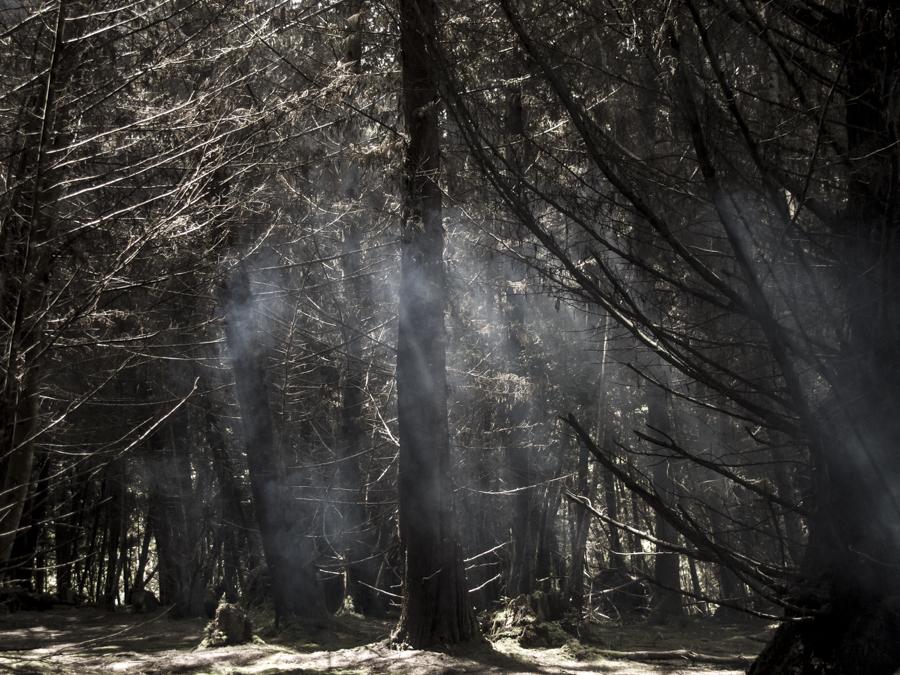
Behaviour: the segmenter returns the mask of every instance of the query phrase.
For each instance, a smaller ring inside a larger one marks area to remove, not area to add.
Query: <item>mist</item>
[[[13,669],[238,671],[249,668],[434,672],[609,671],[621,665],[653,674],[674,666],[725,673],[889,674],[899,669],[900,423],[900,321],[896,198],[898,62],[895,12],[887,3],[729,2],[568,3],[563,11],[532,2],[338,2],[105,3],[25,0],[0,6],[0,493],[0,664]]]

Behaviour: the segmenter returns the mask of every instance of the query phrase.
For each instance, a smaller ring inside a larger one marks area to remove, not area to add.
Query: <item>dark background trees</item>
[[[0,559],[5,583],[121,609],[148,591],[184,616],[206,612],[220,597],[274,605],[279,618],[320,619],[341,608],[377,615],[400,611],[397,640],[418,646],[467,639],[477,632],[472,612],[521,595],[547,619],[647,612],[658,623],[706,613],[789,617],[754,667],[756,672],[893,672],[897,665],[893,570],[900,559],[896,486],[898,327],[896,256],[896,13],[889,2],[685,2],[436,3],[169,2],[156,5],[61,1],[18,4],[2,13],[2,203],[0,207],[0,376]]]

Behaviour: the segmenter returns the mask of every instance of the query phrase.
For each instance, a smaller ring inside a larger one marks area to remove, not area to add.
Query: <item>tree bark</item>
[[[801,571],[803,579],[792,595],[799,610],[810,615],[805,621],[786,621],[750,669],[752,675],[792,672],[802,674],[889,675],[900,668],[900,607],[900,581],[895,571],[900,563],[900,459],[900,420],[895,405],[900,396],[900,272],[898,268],[900,215],[896,206],[897,172],[900,165],[896,116],[900,100],[900,45],[888,27],[895,20],[894,3],[884,0],[845,2],[838,32],[849,27],[846,56],[845,101],[849,166],[847,210],[837,222],[835,234],[845,243],[841,250],[849,318],[831,401],[809,423],[815,467],[816,511],[809,523],[809,541]]]
[[[341,456],[338,473],[339,498],[342,503],[337,507],[342,519],[339,524],[338,545],[344,564],[344,585],[345,603],[355,610],[367,615],[382,614],[386,609],[383,596],[372,589],[377,575],[377,559],[373,557],[374,531],[367,518],[365,481],[361,465],[361,454],[367,449],[368,441],[363,424],[364,402],[364,355],[358,309],[364,301],[364,293],[360,283],[361,263],[359,225],[352,217],[344,230],[343,253],[344,294],[350,309],[345,315],[345,359],[341,382],[342,402],[340,415],[339,448]]]
[[[344,588],[344,607],[368,615],[380,615],[387,610],[385,596],[375,591],[379,560],[373,554],[377,533],[367,517],[367,494],[362,458],[369,445],[364,425],[365,399],[365,360],[362,310],[371,296],[362,274],[362,225],[356,207],[343,213],[344,220],[341,265],[344,306],[342,333],[344,341],[344,360],[341,375],[341,403],[338,444],[341,457],[337,474],[338,502],[333,510],[338,514],[336,548],[342,559]],[[352,0],[346,7],[342,61],[349,64],[354,75],[361,75],[365,20],[362,0]],[[341,184],[341,195],[346,203],[355,206],[361,202],[360,185],[362,172],[354,158],[343,158],[338,164],[338,180]],[[343,142],[350,147],[360,141],[360,133],[357,120],[351,118],[345,127]]]
[[[574,608],[581,610],[584,605],[584,574],[586,547],[590,526],[589,514],[586,509],[578,508],[576,512],[571,567],[567,588],[568,599]],[[602,328],[599,382],[599,400],[595,403],[599,430],[597,436],[600,447],[605,447],[607,424],[607,399],[608,391],[606,371],[610,316],[606,314]],[[579,496],[592,498],[596,482],[598,468],[594,473],[593,481],[589,484],[589,450],[584,442],[579,441],[579,451],[577,469],[577,487]],[[618,528],[610,524],[609,529],[609,565],[611,569],[624,570],[624,562]],[[616,499],[614,477],[608,472],[604,470],[604,496],[608,515],[614,520],[618,520],[618,504]],[[593,403],[587,400],[583,407],[587,408]]]
[[[579,614],[584,607],[584,576],[586,547],[590,522],[587,510],[569,502],[569,512],[575,507],[572,548],[569,572],[566,584],[566,600]],[[589,451],[584,443],[579,442],[579,453],[577,463],[576,491],[578,495],[591,499],[593,490],[589,483]]]
[[[121,560],[119,553],[123,539],[127,537],[127,529],[123,527],[125,520],[125,500],[126,488],[125,484],[126,474],[124,470],[124,460],[120,459],[109,464],[106,469],[105,486],[105,492],[109,505],[106,511],[106,520],[107,536],[106,547],[107,567],[103,590],[103,604],[110,608],[115,607],[119,588],[118,583]]]
[[[246,261],[240,262],[231,275],[224,290],[226,311],[225,332],[235,380],[235,391],[241,412],[243,439],[246,450],[252,497],[272,586],[277,621],[293,617],[316,619],[325,615],[324,599],[316,578],[315,567],[316,551],[305,531],[300,509],[293,508],[287,491],[285,462],[276,436],[265,371],[264,354]]]
[[[79,526],[75,524],[83,519],[76,519],[74,513],[77,507],[76,496],[69,487],[56,489],[55,496],[53,524],[54,552],[54,568],[57,596],[63,602],[70,602],[74,600],[73,573],[77,556]],[[69,476],[58,476],[58,479],[69,480]],[[83,517],[83,511],[79,510],[78,515]]]
[[[184,411],[178,411],[170,425],[175,424],[177,431],[168,425],[158,430],[151,438],[149,453],[144,463],[152,505],[149,511],[150,522],[157,545],[159,589],[161,603],[176,605],[172,615],[181,617],[200,616],[204,613],[203,603],[209,571],[203,567],[200,552],[199,506],[192,488],[190,459],[185,448],[178,446],[188,442]]]
[[[436,6],[433,0],[399,0],[401,44],[403,113],[409,138],[405,158],[401,234],[402,248],[397,359],[399,446],[399,509],[401,542],[406,555],[401,616],[392,640],[416,648],[466,641],[477,634],[477,625],[468,595],[460,548],[452,516],[444,316],[446,293],[443,259],[443,232],[439,175],[439,145],[437,72],[431,45],[436,38]]]
[[[654,569],[654,596],[653,619],[660,623],[665,623],[683,614],[680,590],[680,555],[657,547]],[[659,433],[670,433],[670,425],[668,416],[666,394],[660,387],[652,384],[649,393],[649,404],[648,424]],[[652,478],[654,491],[664,500],[670,499],[675,492],[671,475],[672,467],[667,457],[653,458]],[[655,516],[655,536],[661,541],[674,543],[678,536],[675,530],[662,514],[657,512]]]
[[[242,551],[250,549],[249,532],[249,520],[243,507],[243,491],[228,447],[226,435],[222,430],[220,417],[215,413],[219,403],[211,400],[212,394],[207,394],[203,403],[203,409],[206,436],[210,449],[217,486],[219,507],[222,521],[219,527],[222,539],[223,553],[223,577],[225,597],[227,601],[233,603],[238,601],[243,582],[241,572]],[[242,540],[245,546],[241,546]]]
[[[49,239],[54,220],[54,206],[59,190],[59,186],[48,187],[58,175],[49,176],[47,153],[59,139],[56,97],[71,70],[71,65],[64,57],[67,1],[58,0],[53,37],[46,70],[46,79],[40,82],[43,90],[34,94],[35,106],[27,132],[37,138],[37,143],[25,144],[21,149],[18,180],[24,184],[8,213],[4,213],[0,225],[0,254],[6,260],[0,272],[0,322],[8,328],[3,347],[2,385],[0,389],[0,456],[5,460],[5,475],[0,484],[0,575],[9,560],[30,483],[34,451],[33,434],[37,426],[39,382],[37,364],[33,362],[34,347],[41,341],[44,318],[43,311],[53,259],[43,244]]]
[[[37,396],[32,386],[26,384],[22,390],[13,384],[3,403],[5,412],[11,409],[13,413],[0,421],[0,447],[8,457],[0,495],[0,573],[9,564],[16,538],[20,531],[20,523],[32,481],[32,472],[34,456],[34,447],[29,438],[34,429],[37,415]]]

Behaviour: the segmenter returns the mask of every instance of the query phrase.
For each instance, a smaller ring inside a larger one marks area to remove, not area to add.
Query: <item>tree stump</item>
[[[214,619],[207,625],[203,642],[201,646],[206,647],[213,647],[243,644],[249,642],[252,638],[252,623],[244,611],[238,604],[221,603],[216,610]]]

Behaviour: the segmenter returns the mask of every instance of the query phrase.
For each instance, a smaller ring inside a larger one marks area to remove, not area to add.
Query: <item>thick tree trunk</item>
[[[443,231],[440,189],[437,182],[440,169],[437,78],[430,43],[436,39],[436,7],[433,0],[400,0],[403,112],[409,139],[406,151],[403,203],[402,249],[397,360],[398,416],[400,444],[399,475],[400,536],[406,556],[401,617],[392,639],[415,648],[462,642],[477,634],[477,626],[470,601],[452,511],[451,469],[448,424],[444,313],[446,294],[443,260]]]
[[[895,3],[884,0],[846,2],[840,28],[847,27],[854,33],[847,43],[846,88],[847,153],[850,163],[847,208],[835,232],[846,241],[843,253],[849,317],[847,338],[837,367],[831,401],[809,425],[816,472],[816,512],[809,522],[809,542],[802,570],[803,582],[796,588],[792,599],[808,619],[785,622],[749,671],[754,675],[797,674],[890,675],[900,668],[900,577],[895,573],[900,565],[900,417],[896,409],[900,394],[900,250],[900,213],[896,207],[897,169],[900,164],[896,119],[900,98],[900,45],[888,26],[893,24]]]
[[[504,267],[506,288],[505,293],[506,348],[510,371],[518,380],[512,380],[507,396],[506,442],[507,456],[506,464],[510,475],[510,484],[522,489],[514,495],[511,525],[512,549],[507,585],[507,594],[512,597],[531,594],[536,590],[543,535],[543,506],[538,487],[532,487],[541,481],[528,426],[529,398],[534,395],[530,386],[525,319],[527,268],[521,261],[509,260]],[[520,87],[513,87],[508,95],[505,127],[510,140],[507,146],[506,159],[513,166],[521,167],[526,139],[525,113]],[[511,231],[509,237],[521,236],[521,232]],[[521,193],[521,182],[517,181],[516,190]]]

